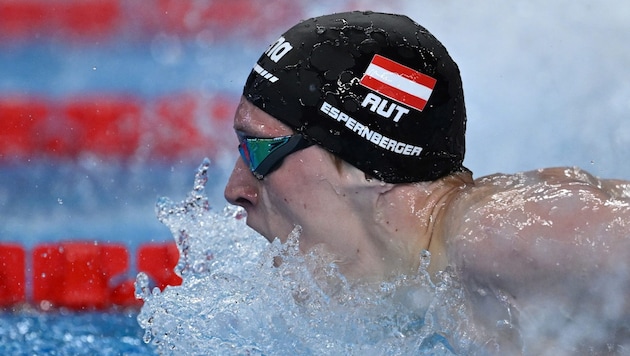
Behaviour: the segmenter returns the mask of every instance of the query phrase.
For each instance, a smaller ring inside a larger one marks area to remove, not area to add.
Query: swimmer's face
[[[301,226],[300,249],[305,252],[316,246],[325,247],[327,251],[339,256],[341,260],[350,259],[360,245],[359,234],[351,234],[358,212],[351,206],[355,203],[351,197],[356,192],[351,181],[356,178],[342,172],[334,164],[330,154],[318,146],[314,145],[286,156],[279,167],[261,179],[256,178],[242,159],[238,158],[225,190],[225,197],[232,204],[241,206],[247,211],[247,224],[270,241],[278,237],[283,243],[296,225]],[[242,98],[233,122],[235,131],[254,137],[268,138],[294,134],[292,129]]]

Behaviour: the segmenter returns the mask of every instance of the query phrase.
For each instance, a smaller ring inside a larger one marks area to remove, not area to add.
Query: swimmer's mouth
[[[254,226],[252,224],[248,216],[246,209],[245,209],[241,207],[240,209],[241,211],[240,215],[236,218],[242,219],[246,219],[246,225],[255,231],[263,237],[269,242],[271,243],[277,237],[269,237],[269,235],[262,232]]]

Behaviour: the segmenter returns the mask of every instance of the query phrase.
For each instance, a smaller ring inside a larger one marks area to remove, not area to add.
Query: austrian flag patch
[[[379,55],[375,55],[366,70],[360,81],[360,84],[378,93],[396,101],[421,111],[423,110],[436,84],[436,79]]]

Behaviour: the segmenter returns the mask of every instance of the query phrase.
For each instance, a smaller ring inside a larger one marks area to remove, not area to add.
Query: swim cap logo
[[[272,61],[276,63],[285,55],[291,50],[293,49],[292,45],[282,36],[266,50],[265,53]]]
[[[271,60],[276,63],[291,50],[293,49],[292,45],[283,37],[281,37],[276,41],[263,53]],[[278,82],[279,78],[269,72],[258,63],[254,65],[253,71],[257,73],[272,83]]]
[[[435,86],[437,81],[433,78],[389,59],[379,55],[375,55],[366,70],[360,81],[360,84],[386,97],[421,111],[424,109]]]

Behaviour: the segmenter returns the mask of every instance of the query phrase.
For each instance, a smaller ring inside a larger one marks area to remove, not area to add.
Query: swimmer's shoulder
[[[602,179],[579,167],[557,167],[538,170],[533,172],[539,179],[550,184],[555,184],[560,186],[564,189],[571,189],[592,194],[603,200],[617,199],[626,200],[630,199],[630,181],[618,179]]]
[[[475,180],[475,186],[480,190],[485,191],[489,194],[508,191],[517,191],[523,194],[534,195],[541,191],[557,189],[567,191],[588,191],[594,194],[601,195],[601,198],[626,198],[630,197],[630,181],[610,179],[602,179],[579,167],[552,167],[510,174],[498,173],[482,177]]]
[[[553,213],[562,213],[570,215],[586,206],[595,208],[599,205],[612,200],[621,200],[630,201],[630,181],[603,180],[584,170],[576,167],[553,167],[510,174],[498,173],[475,179],[472,186],[461,193],[450,211],[448,220],[452,227],[451,234],[460,233],[462,228],[468,231],[484,229],[486,233],[495,229],[500,230],[512,224],[516,225],[530,218],[531,214],[544,217]]]
[[[578,168],[568,167],[553,167],[510,174],[498,173],[475,179],[474,185],[460,196],[454,215],[459,216],[462,227],[470,233],[478,234],[482,232],[486,234],[496,231],[501,235],[511,226],[518,226],[523,224],[531,218],[532,214],[543,217],[549,214],[553,210],[562,207],[569,210],[573,208],[579,209],[584,195],[603,200],[609,198],[609,193],[605,191],[600,180],[589,173]]]
[[[452,224],[456,227],[451,235],[474,236],[477,240],[499,238],[508,234],[518,235],[526,239],[530,237],[543,236],[570,237],[569,231],[594,229],[630,211],[630,182],[603,180],[582,169],[574,167],[554,167],[512,174],[495,174],[477,179],[474,188],[470,189],[462,199],[458,214],[460,218]]]
[[[509,174],[501,173],[497,173],[478,178],[474,181],[477,187],[484,187],[491,186],[497,189],[511,189],[539,183],[553,184],[553,185],[569,183],[582,183],[597,186],[600,184],[600,180],[596,177],[585,170],[578,167],[551,167]]]

